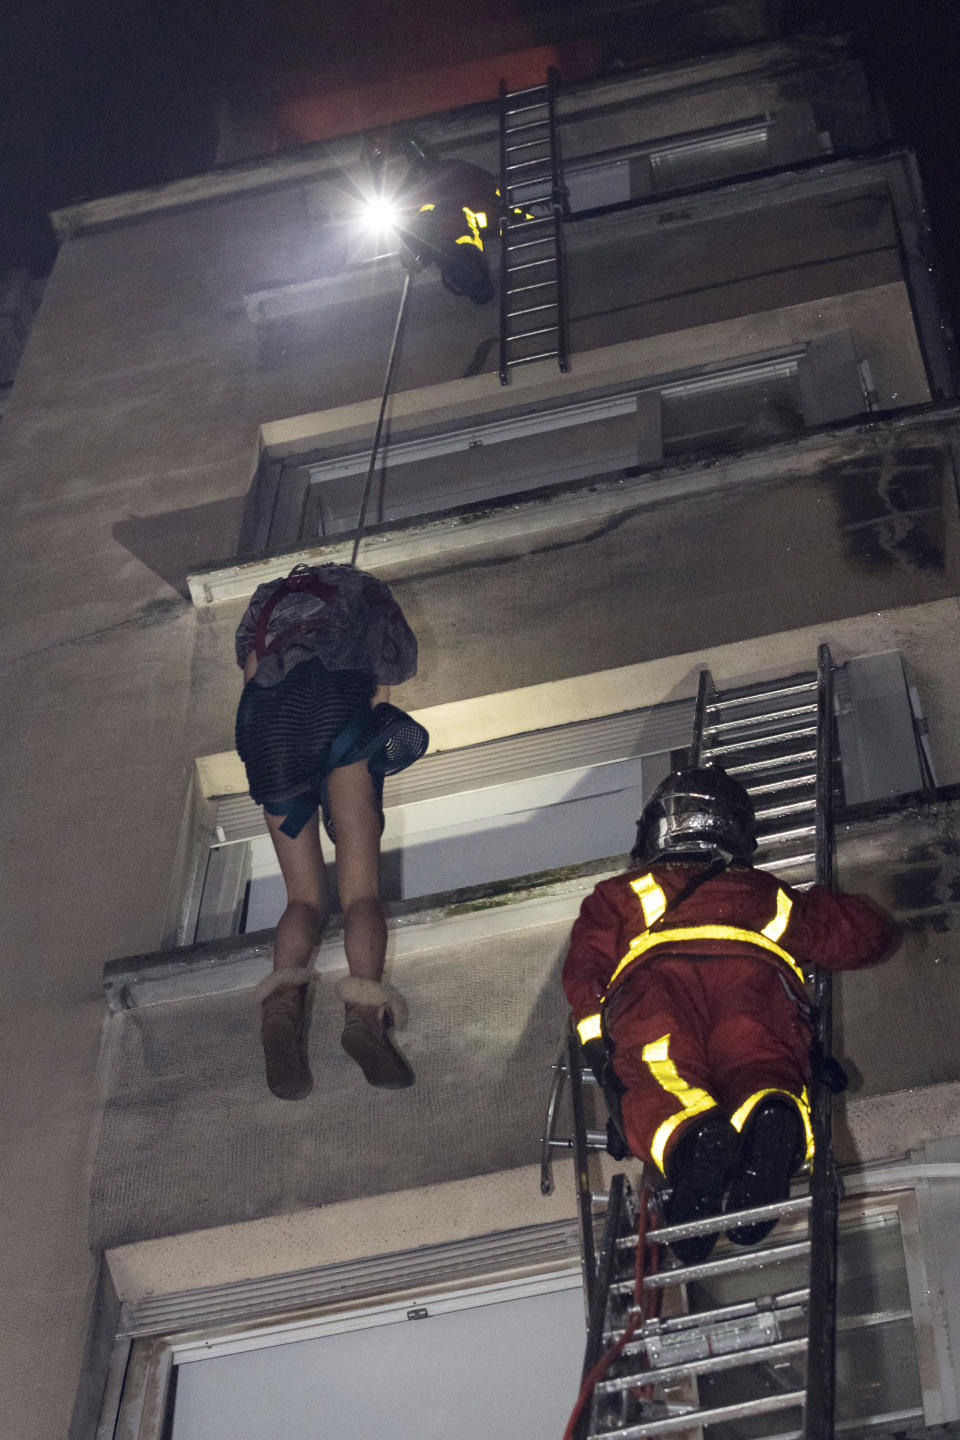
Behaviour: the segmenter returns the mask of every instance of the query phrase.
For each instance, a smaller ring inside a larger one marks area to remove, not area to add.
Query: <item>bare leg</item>
[[[386,923],[379,895],[380,816],[372,780],[365,761],[332,770],[328,778],[329,803],[336,835],[337,882],[344,919],[344,940],[350,974],[359,978],[379,981],[383,972],[386,950]]]
[[[327,884],[317,821],[309,821],[294,839],[286,835],[280,830],[284,817],[263,813],[277,855],[287,892],[287,906],[276,928],[274,944],[274,969],[307,966],[313,949],[319,940],[327,906]]]
[[[344,940],[350,976],[339,988],[347,1009],[341,1044],[360,1066],[368,1083],[385,1088],[405,1088],[415,1081],[410,1065],[393,1044],[389,1033],[394,1021],[389,994],[380,983],[386,955],[386,922],[379,894],[380,815],[373,783],[365,761],[333,770],[328,778],[330,808],[336,833],[337,878],[344,918]]]
[[[327,889],[317,821],[309,822],[294,839],[279,830],[284,818],[265,814],[265,819],[278,857],[287,892],[287,906],[277,926],[274,943],[274,970],[257,989],[263,1010],[261,1031],[268,1087],[278,1098],[292,1100],[306,1097],[312,1087],[306,1047],[307,1013],[307,988],[310,978],[310,957],[319,939],[326,907]]]

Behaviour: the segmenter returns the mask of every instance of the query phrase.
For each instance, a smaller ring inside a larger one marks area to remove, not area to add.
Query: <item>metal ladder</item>
[[[797,1178],[790,1199],[775,1205],[671,1227],[646,1227],[641,1210],[651,1192],[634,1195],[622,1173],[613,1176],[608,1196],[590,1191],[588,1153],[605,1148],[606,1135],[586,1127],[580,1046],[574,1031],[556,1068],[543,1139],[541,1190],[549,1191],[549,1159],[554,1148],[574,1149],[589,1324],[584,1366],[586,1400],[572,1433],[576,1440],[640,1440],[663,1435],[695,1440],[749,1435],[767,1440],[834,1440],[838,1175],[831,1148],[831,1093],[821,1082],[811,1084],[816,1152],[810,1175]],[[833,666],[827,646],[820,646],[817,674],[795,676],[778,683],[717,693],[708,671],[702,672],[690,756],[693,765],[716,759],[750,791],[757,802],[763,867],[787,872],[791,883],[833,883]],[[738,1247],[721,1240],[714,1257],[698,1265],[682,1265],[666,1247],[672,1241],[777,1217],[777,1229],[756,1247]],[[831,1054],[830,974],[815,972],[813,983],[823,1055]],[[560,1096],[565,1079],[570,1078],[574,1135],[566,1140],[552,1135]],[[603,1238],[597,1250],[596,1229],[603,1215]],[[590,1376],[600,1361],[603,1374]]]
[[[568,369],[563,224],[566,208],[558,138],[555,91],[557,75],[551,68],[544,84],[510,92],[502,80],[500,86],[500,192],[504,210],[501,226],[499,379],[506,386],[512,367],[554,358],[563,373]]]

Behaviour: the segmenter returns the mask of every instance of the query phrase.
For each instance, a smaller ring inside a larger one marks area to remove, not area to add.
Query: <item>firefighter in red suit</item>
[[[726,1211],[730,1213],[787,1198],[791,1174],[813,1153],[808,1096],[812,1028],[802,966],[853,969],[876,962],[892,949],[897,933],[890,919],[856,897],[815,887],[801,893],[750,863],[756,843],[753,805],[745,789],[716,766],[673,774],[660,785],[639,819],[632,871],[599,884],[582,905],[563,972],[563,983],[589,1063],[600,1072],[610,1058],[620,1085],[624,1135],[634,1155],[656,1166],[670,1186],[665,1219],[677,1224]],[[673,1249],[687,1264],[705,1260],[716,1238],[711,1235],[678,1242]],[[772,1221],[733,1229],[730,1239],[753,1245],[772,1229]]]

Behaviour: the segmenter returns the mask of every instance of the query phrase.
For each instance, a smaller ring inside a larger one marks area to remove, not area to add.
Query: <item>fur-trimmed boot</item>
[[[303,967],[275,969],[258,984],[255,994],[262,1004],[261,1036],[265,1060],[267,1088],[278,1098],[286,1100],[300,1100],[310,1093],[313,1083],[307,1056],[307,1001],[309,984],[313,977],[313,970]]]
[[[341,1038],[342,1047],[359,1066],[369,1084],[381,1088],[398,1089],[413,1086],[415,1078],[412,1068],[393,1042],[390,1033],[393,1028],[403,1028],[406,1022],[406,1004],[401,995],[389,986],[379,982],[348,975],[339,981],[336,987],[338,995],[345,1005],[345,1023]]]

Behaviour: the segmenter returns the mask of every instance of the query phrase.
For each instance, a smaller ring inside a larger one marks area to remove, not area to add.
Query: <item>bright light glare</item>
[[[397,206],[388,198],[381,196],[375,196],[366,200],[364,206],[362,214],[365,227],[376,232],[381,232],[395,226],[400,218]]]

